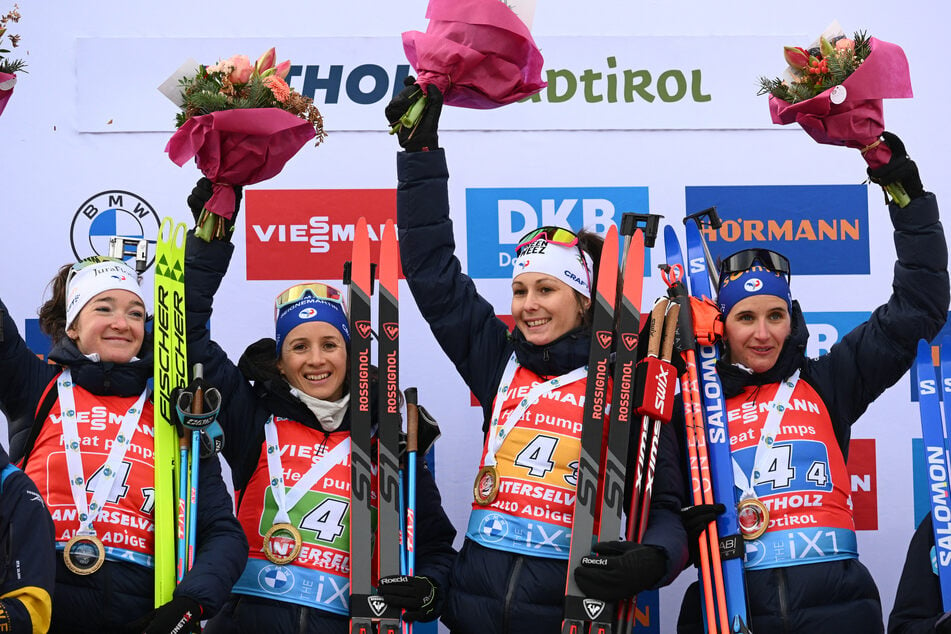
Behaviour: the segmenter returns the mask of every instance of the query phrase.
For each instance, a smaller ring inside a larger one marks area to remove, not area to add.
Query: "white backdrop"
[[[886,127],[900,134],[918,165],[926,188],[949,201],[946,110],[949,99],[943,53],[949,9],[936,0],[904,5],[877,0],[859,3],[836,0],[782,12],[772,3],[676,1],[650,2],[539,0],[532,31],[550,68],[611,72],[609,56],[618,69],[684,70],[701,69],[708,101],[587,103],[579,97],[562,104],[515,104],[503,110],[476,112],[445,108],[440,139],[451,165],[450,193],[460,259],[467,265],[467,190],[474,188],[640,187],[649,190],[649,209],[667,216],[681,235],[686,186],[855,185],[865,180],[864,162],[854,150],[817,145],[797,127],[771,126],[765,97],[755,97],[759,75],[777,76],[782,69],[781,44],[805,45],[835,18],[849,34],[860,29],[905,48],[911,67],[915,98],[886,102]],[[402,30],[425,29],[425,0],[294,3],[278,0],[263,5],[239,0],[227,5],[177,1],[136,4],[108,0],[92,3],[20,1],[23,20],[10,30],[22,34],[22,53],[29,65],[0,121],[0,267],[3,272],[2,297],[21,329],[36,313],[46,285],[59,265],[72,259],[84,201],[106,191],[127,191],[148,202],[158,216],[189,217],[183,200],[199,175],[191,163],[179,169],[164,154],[176,109],[154,88],[188,57],[209,63],[239,52],[254,57],[275,44],[279,58],[307,65],[344,65],[345,73],[363,63],[379,64],[392,82],[397,65],[406,63],[397,37]],[[469,406],[469,392],[437,347],[404,284],[402,288],[402,384],[420,387],[420,398],[440,421],[444,433],[437,450],[437,477],[449,515],[463,534],[481,439],[481,409]],[[920,436],[916,404],[910,402],[907,376],[870,407],[853,436],[876,440],[878,530],[859,532],[860,554],[879,584],[886,613],[891,608],[905,549],[914,527],[911,438]],[[396,139],[386,134],[382,110],[388,98],[362,105],[343,98],[336,104],[321,104],[330,136],[320,148],[305,147],[278,177],[249,189],[394,189]],[[890,225],[878,189],[868,189],[869,274],[798,276],[792,290],[807,312],[834,313],[869,312],[887,297],[894,255]],[[236,360],[247,343],[273,333],[271,298],[292,280],[245,280],[247,227],[238,227],[236,259],[216,301],[214,336]],[[661,597],[660,632],[671,632],[682,591],[695,574],[688,570]],[[479,288],[502,313],[508,313],[508,283],[503,279],[479,279]],[[658,274],[644,286],[647,302],[664,293]],[[350,223],[361,211],[340,210],[334,220]],[[319,277],[340,279],[337,269]],[[290,82],[301,91],[302,75]]]

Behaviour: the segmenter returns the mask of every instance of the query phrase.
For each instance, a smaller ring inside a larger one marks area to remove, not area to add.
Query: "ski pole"
[[[705,428],[700,400],[698,375],[695,349],[696,345],[689,302],[683,282],[684,269],[679,264],[665,269],[663,276],[672,299],[681,305],[679,317],[679,329],[682,357],[687,369],[681,380],[681,390],[684,406],[687,441],[691,472],[693,504],[713,504],[711,481],[705,438]],[[725,594],[720,557],[718,534],[715,521],[711,521],[699,539],[699,550],[708,632],[729,633]]]
[[[638,525],[641,515],[640,509],[649,507],[650,499],[651,485],[644,486],[645,482],[644,472],[647,461],[647,454],[651,454],[651,469],[656,456],[656,438],[659,428],[655,429],[648,414],[642,414],[637,445],[637,457],[633,479],[631,500],[627,512],[627,520],[625,534],[626,540],[640,542],[642,535]],[[646,397],[647,390],[641,390],[640,385],[646,382],[648,373],[646,364],[651,357],[656,359],[660,349],[664,319],[669,303],[666,298],[658,298],[649,316],[647,357],[638,364],[635,381],[642,393],[642,399]],[[618,615],[619,631],[623,634],[630,631],[633,627],[636,604],[636,596],[619,603]],[[635,402],[635,413],[640,412],[640,404]],[[649,478],[652,482],[653,474],[652,470]],[[652,451],[648,451],[648,447],[652,447]],[[652,431],[655,435],[651,439]]]
[[[187,559],[187,539],[188,526],[187,507],[188,503],[186,495],[189,483],[188,473],[189,431],[183,427],[180,432],[179,439],[178,481],[177,504],[178,508],[177,523],[177,545],[176,582],[180,584],[186,571]]]
[[[191,569],[194,563],[197,540],[197,506],[200,451],[200,430],[191,430],[191,446],[189,468],[190,481],[189,496],[190,504],[188,516],[188,523],[189,533],[187,545],[187,563],[186,572]],[[191,408],[192,414],[199,415],[203,413],[204,407],[204,389],[198,385],[195,390]],[[193,368],[193,379],[203,379],[203,365],[197,362]]]
[[[416,501],[416,471],[418,440],[418,422],[417,393],[416,388],[407,388],[405,392],[407,413],[407,489],[406,526],[404,534],[406,547],[406,575],[412,577],[415,573],[415,523]],[[404,634],[412,634],[413,628],[412,622],[404,622]]]

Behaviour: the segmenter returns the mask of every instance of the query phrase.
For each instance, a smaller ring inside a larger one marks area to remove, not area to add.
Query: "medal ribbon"
[[[290,523],[289,513],[318,480],[329,472],[331,468],[343,462],[350,453],[350,438],[348,437],[330,451],[322,455],[294,485],[288,492],[285,488],[277,430],[272,414],[265,425],[265,433],[268,469],[270,480],[270,487],[278,508],[273,523]]]
[[[740,501],[751,498],[756,498],[755,487],[760,481],[761,475],[766,472],[773,442],[779,431],[782,418],[788,406],[789,401],[799,379],[799,369],[790,378],[782,382],[769,406],[770,410],[763,424],[760,437],[754,455],[754,462],[751,475],[748,479],[734,457],[732,460],[735,486],[742,490]]]
[[[61,409],[61,423],[67,467],[72,495],[80,523],[77,534],[96,536],[93,523],[118,482],[117,469],[123,460],[141,415],[148,391],[144,391],[124,416],[118,432],[107,457],[99,472],[100,478],[93,491],[91,502],[87,500],[86,491],[87,482],[84,476],[81,454],[81,444],[78,428],[70,369],[66,368],[58,377],[57,384]]]
[[[494,404],[492,417],[489,430],[489,438],[484,466],[496,466],[495,456],[511,430],[518,422],[526,410],[544,395],[556,388],[570,384],[586,377],[587,373],[587,366],[580,367],[568,373],[535,385],[509,414],[503,426],[498,425],[505,397],[519,365],[514,351],[506,366]]]

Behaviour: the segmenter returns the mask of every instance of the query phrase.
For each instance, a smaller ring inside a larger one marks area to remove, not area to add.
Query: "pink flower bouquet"
[[[16,76],[13,74],[0,72],[0,114],[2,114],[7,104],[13,93],[13,90],[16,83]]]
[[[235,209],[234,186],[247,186],[276,176],[305,143],[316,137],[318,145],[325,136],[322,117],[312,101],[291,89],[284,80],[290,68],[290,61],[275,65],[275,51],[272,47],[252,66],[247,56],[238,55],[212,66],[201,66],[195,76],[181,80],[182,111],[177,118],[178,129],[167,143],[166,151],[173,162],[180,166],[194,157],[198,168],[213,184],[213,194],[199,219],[196,235],[207,240],[224,235],[226,219],[232,219]]]
[[[432,83],[442,92],[445,104],[478,109],[487,109],[502,106],[535,94],[547,85],[541,78],[543,59],[526,25],[510,8],[498,0],[430,0],[426,15],[430,20],[426,33],[410,31],[401,34],[406,57],[417,73],[417,82],[422,88]]]
[[[874,169],[887,164],[891,157],[891,150],[879,140],[884,129],[883,98],[908,98],[913,97],[907,58],[899,46],[857,33],[852,41],[841,36],[831,41],[821,38],[818,50],[786,47],[786,59],[790,66],[787,80],[761,80],[761,94],[769,93],[769,105],[772,122],[779,124],[797,123],[819,143],[859,148],[868,165]],[[889,190],[897,201],[902,193]]]

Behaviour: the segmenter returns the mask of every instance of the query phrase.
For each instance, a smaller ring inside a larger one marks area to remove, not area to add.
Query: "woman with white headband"
[[[220,420],[225,432],[223,455],[228,460],[237,497],[237,515],[251,544],[247,564],[224,611],[206,626],[206,634],[255,632],[345,634],[349,631],[350,511],[350,334],[347,311],[340,290],[319,282],[294,284],[274,299],[274,338],[263,338],[248,346],[236,365],[212,339],[208,330],[214,297],[227,271],[234,250],[229,229],[224,237],[207,242],[190,232],[186,244],[186,295],[189,359],[206,364],[206,375],[225,393]],[[452,560],[455,531],[444,512],[436,483],[424,460],[417,461],[416,566],[413,576],[384,577],[378,590],[389,606],[402,608],[404,621],[430,621],[438,617]],[[187,201],[197,218],[211,194],[211,182],[202,178]],[[371,413],[376,417],[376,377],[371,376]],[[418,454],[426,454],[422,442]]]
[[[452,225],[449,214],[445,152],[438,147],[437,126],[442,99],[437,88],[429,86],[428,104],[417,127],[399,132],[399,141],[406,151],[397,154],[397,208],[403,270],[417,304],[439,343],[483,407],[486,433],[465,542],[452,572],[451,591],[443,621],[454,633],[561,632],[582,416],[590,338],[591,300],[602,243],[595,234],[545,226],[524,236],[516,249],[513,267],[511,313],[516,325],[511,332],[465,274],[455,256]],[[674,430],[663,426],[648,525],[643,544],[619,543],[614,555],[594,558],[611,569],[598,573],[579,565],[575,580],[587,595],[613,601],[670,583],[687,560],[686,536],[678,514],[685,497]],[[410,96],[420,89],[412,81],[386,108],[387,121],[396,122],[408,108]]]
[[[218,459],[201,460],[199,472],[198,524],[195,564],[176,588],[171,601],[154,610],[154,523],[153,403],[147,383],[153,372],[151,338],[146,334],[147,302],[134,271],[121,260],[96,257],[62,267],[52,283],[52,297],[40,309],[40,326],[53,342],[48,364],[29,350],[4,309],[0,350],[0,405],[8,419],[11,456],[36,483],[55,523],[56,563],[51,632],[199,632],[200,622],[218,612],[243,565],[248,546],[233,513]]]

